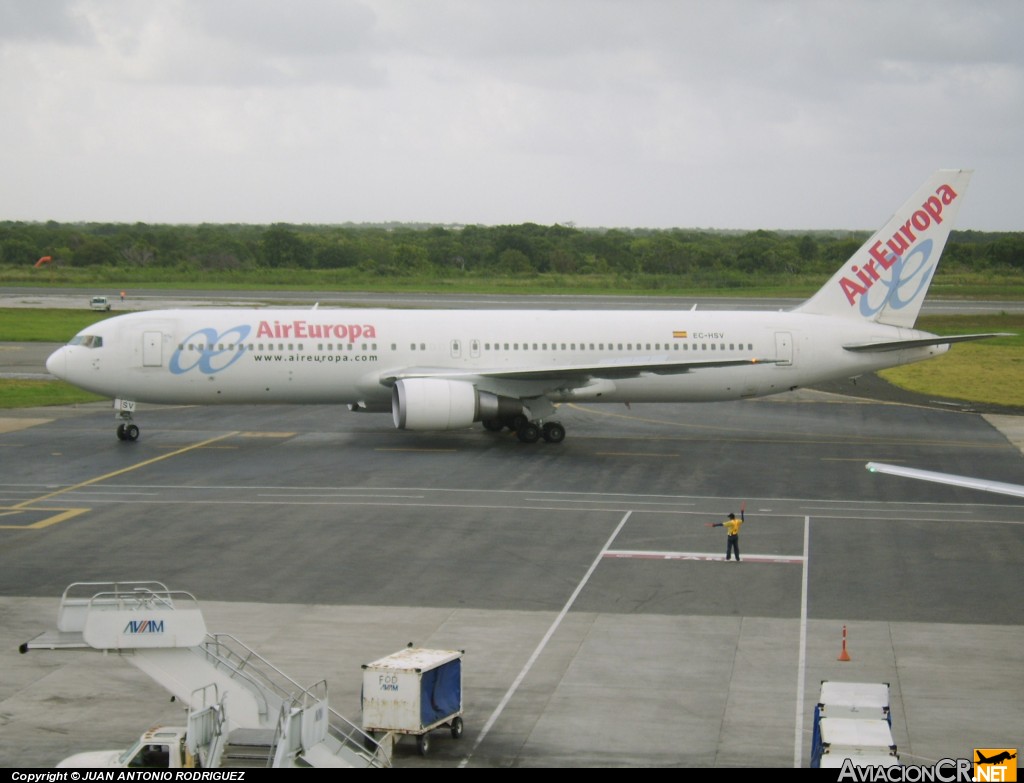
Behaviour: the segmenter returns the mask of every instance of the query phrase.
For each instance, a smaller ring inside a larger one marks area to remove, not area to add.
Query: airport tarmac
[[[301,683],[327,679],[333,709],[359,723],[361,666],[408,644],[464,650],[465,735],[456,741],[442,733],[422,758],[412,742],[396,748],[394,767],[792,767],[809,765],[813,711],[822,679],[890,683],[894,735],[902,761],[913,765],[971,756],[973,748],[1024,746],[1024,706],[1019,685],[1024,657],[1024,505],[1012,498],[868,473],[863,464],[874,460],[1023,483],[1020,418],[860,399],[812,390],[737,403],[562,407],[565,443],[524,445],[511,436],[475,430],[433,434],[394,431],[389,417],[323,406],[139,407],[140,441],[117,442],[109,404],[0,412],[0,610],[4,676],[0,682],[0,766],[45,768],[76,751],[127,746],[150,724],[184,719],[162,690],[117,656],[53,651],[16,652],[19,645],[54,625],[60,593],[72,581],[153,580],[196,595],[211,630],[236,636]],[[746,500],[747,522],[741,534],[744,563],[724,562],[724,533],[707,527]],[[838,661],[845,627],[850,661]]]

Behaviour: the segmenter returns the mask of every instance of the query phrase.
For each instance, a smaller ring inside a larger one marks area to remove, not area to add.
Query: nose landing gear
[[[140,430],[138,426],[133,423],[125,424],[123,423],[118,425],[116,432],[118,439],[124,441],[133,441],[137,440],[140,434]]]
[[[115,419],[121,420],[116,429],[117,438],[122,441],[128,441],[135,442],[139,437],[140,433],[140,429],[132,420],[132,415],[135,409],[135,401],[117,399],[114,401],[115,413]]]

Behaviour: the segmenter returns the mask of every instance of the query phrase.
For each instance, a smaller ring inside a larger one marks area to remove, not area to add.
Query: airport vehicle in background
[[[346,404],[351,411],[390,413],[397,429],[424,431],[460,430],[480,421],[488,431],[513,430],[522,442],[561,442],[567,433],[555,416],[558,403],[614,403],[722,401],[764,396],[939,356],[953,343],[993,336],[989,334],[938,336],[913,328],[969,181],[970,170],[939,170],[808,300],[791,311],[662,311],[307,309],[171,309],[119,315],[86,328],[48,358],[46,367],[53,375],[89,391],[114,398],[118,438],[132,442],[140,433],[133,419],[136,402],[175,404]]]
[[[111,304],[106,296],[95,296],[90,299],[90,309],[98,311],[111,311]]]

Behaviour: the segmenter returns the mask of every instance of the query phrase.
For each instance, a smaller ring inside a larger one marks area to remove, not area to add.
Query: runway
[[[1024,458],[1010,439],[1016,420],[803,391],[757,401],[692,405],[564,406],[559,415],[569,434],[563,445],[532,444],[482,430],[429,434],[394,431],[389,417],[323,407],[139,408],[140,441],[119,443],[107,405],[5,412],[1,416],[0,593],[5,676],[0,684],[0,765],[45,767],[78,750],[125,747],[150,723],[183,719],[164,692],[117,657],[61,652],[16,653],[18,645],[54,624],[59,595],[69,582],[154,579],[197,596],[211,630],[233,634],[301,683],[327,678],[332,707],[358,723],[361,666],[408,644],[464,650],[465,735],[458,741],[441,735],[422,758],[411,743],[396,748],[395,767],[807,767],[813,709],[822,679],[891,683],[894,736],[905,764],[971,756],[973,747],[1020,747],[1024,715],[1018,687],[1024,648],[1024,513],[1012,498],[870,474],[863,467],[871,459],[1020,483]],[[724,533],[707,526],[747,501],[741,563],[724,563]],[[845,626],[851,661],[837,661]]]
[[[129,311],[186,307],[298,307],[365,307],[467,309],[532,309],[653,310],[671,309],[678,310],[772,310],[789,309],[801,303],[801,299],[777,297],[756,297],[623,295],[420,293],[344,291],[294,291],[280,290],[215,292],[211,291],[128,288],[123,299],[119,289],[79,289],[48,286],[26,287],[0,287],[0,308],[28,308],[87,309],[91,295],[107,295],[112,305],[111,315]],[[957,299],[940,299],[932,297],[924,302],[922,313],[928,315],[970,315],[1024,312],[1024,301]]]

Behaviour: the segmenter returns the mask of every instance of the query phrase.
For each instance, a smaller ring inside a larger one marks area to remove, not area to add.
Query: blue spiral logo
[[[251,331],[251,326],[243,324],[227,330],[219,335],[214,328],[199,329],[184,339],[181,345],[171,357],[169,364],[170,371],[175,374],[182,374],[197,368],[202,374],[213,375],[228,368],[246,352],[243,342]],[[193,359],[193,352],[184,352],[187,345],[194,341],[200,344],[200,351],[194,356],[194,360],[187,364],[181,362]],[[238,344],[231,347],[234,342]],[[224,345],[229,347],[217,347]]]

